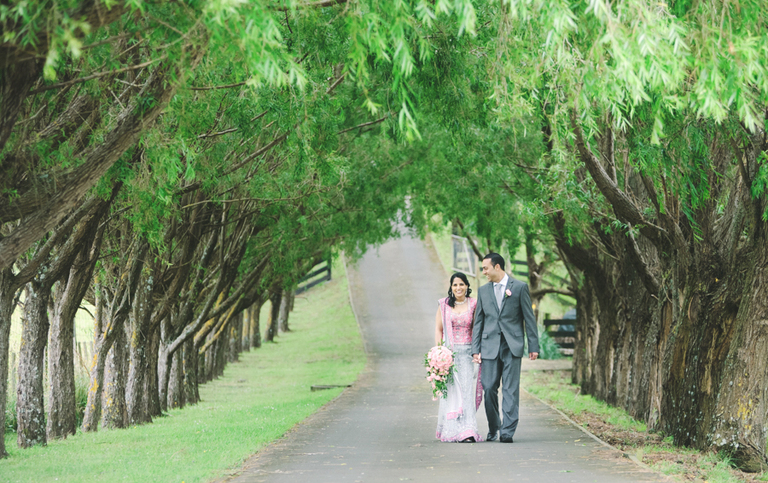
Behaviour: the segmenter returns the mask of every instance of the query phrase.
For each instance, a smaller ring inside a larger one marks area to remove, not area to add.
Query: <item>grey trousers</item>
[[[489,426],[489,433],[494,434],[499,431],[502,438],[512,438],[517,428],[519,417],[519,388],[521,365],[522,358],[513,356],[502,333],[500,341],[499,355],[494,359],[482,359],[482,367],[481,380],[484,392],[486,414]],[[503,425],[499,415],[498,392],[500,381],[502,385],[502,401]]]

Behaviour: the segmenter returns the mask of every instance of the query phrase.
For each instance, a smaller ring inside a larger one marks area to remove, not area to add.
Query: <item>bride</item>
[[[440,399],[436,437],[443,442],[482,442],[477,426],[476,412],[482,397],[482,391],[479,372],[476,374],[471,354],[472,330],[475,309],[477,300],[469,297],[471,291],[467,277],[462,273],[454,273],[450,279],[450,286],[447,297],[438,301],[439,306],[436,314],[435,327],[435,342],[437,346],[442,343],[454,352],[454,369],[453,382],[447,385],[447,396]]]

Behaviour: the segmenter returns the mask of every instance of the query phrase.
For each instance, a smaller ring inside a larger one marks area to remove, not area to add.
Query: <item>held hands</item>
[[[539,354],[540,353],[535,352],[531,352],[529,355],[530,360],[533,361],[537,359]]]

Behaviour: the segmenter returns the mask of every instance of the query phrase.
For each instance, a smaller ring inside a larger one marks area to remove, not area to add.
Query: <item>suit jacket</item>
[[[501,338],[503,335],[514,357],[523,357],[525,332],[527,332],[529,352],[539,352],[538,333],[537,324],[532,308],[529,289],[527,284],[510,276],[508,280],[500,311],[497,305],[492,283],[488,283],[479,288],[474,318],[472,345],[472,354],[480,353],[483,359],[493,359],[498,357]],[[511,296],[506,296],[506,290],[511,291]]]

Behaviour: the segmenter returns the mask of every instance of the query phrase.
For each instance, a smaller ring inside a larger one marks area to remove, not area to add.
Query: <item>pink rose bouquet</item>
[[[454,363],[453,352],[445,346],[440,345],[432,348],[425,356],[425,364],[428,374],[426,378],[432,387],[433,393],[433,400],[437,400],[438,397],[447,397],[447,384],[453,380],[453,371]]]

